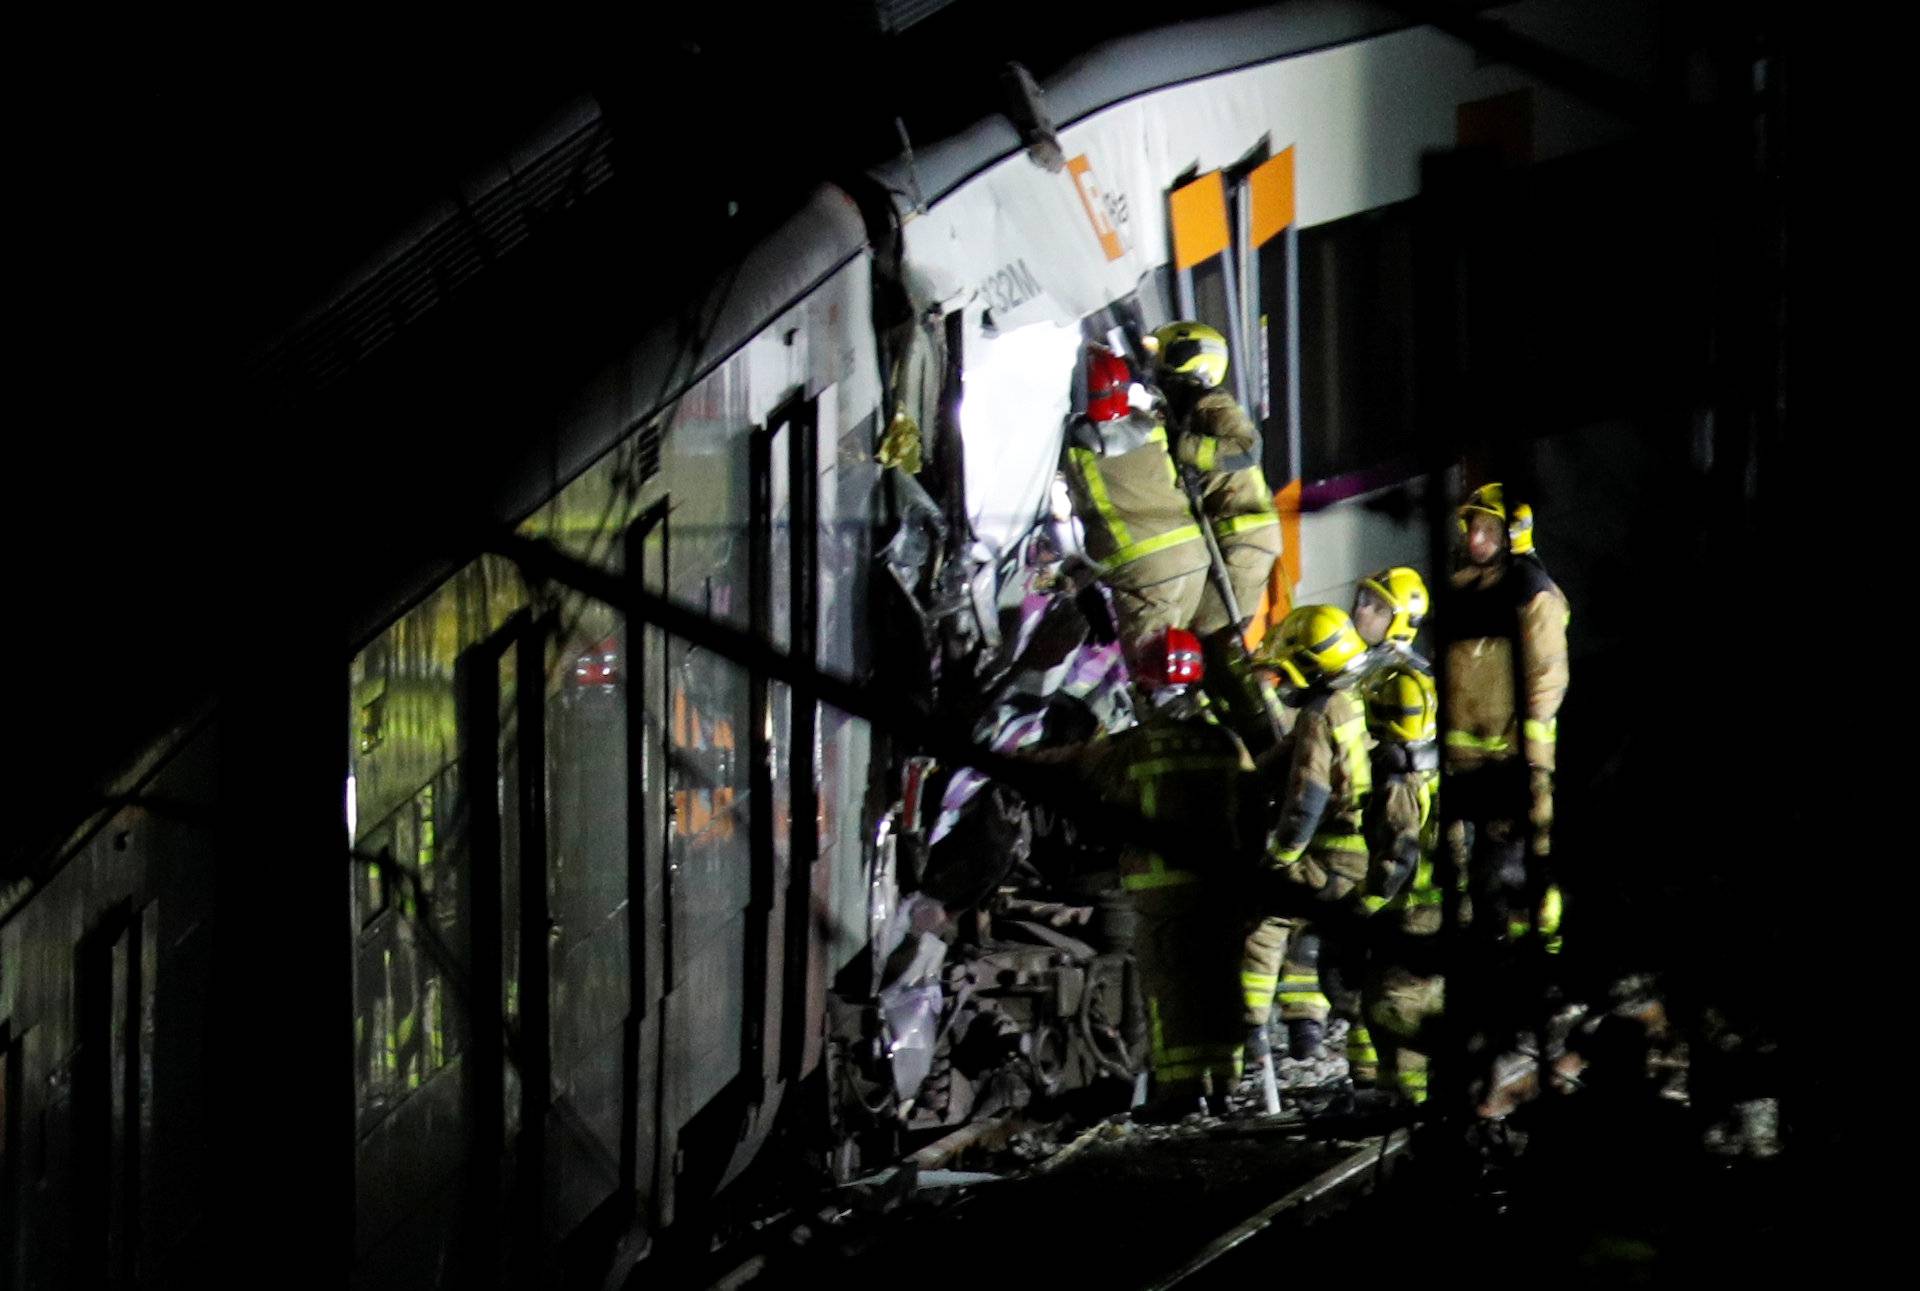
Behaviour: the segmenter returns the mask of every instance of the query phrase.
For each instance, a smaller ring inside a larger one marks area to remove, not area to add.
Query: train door
[[[457,659],[460,819],[467,873],[460,921],[466,932],[469,971],[464,1064],[464,1118],[469,1138],[465,1250],[471,1279],[496,1278],[505,1258],[524,1259],[537,1248],[544,1207],[528,1192],[538,1189],[544,1166],[544,1108],[545,1076],[549,1051],[546,1028],[545,954],[523,955],[523,935],[546,901],[543,882],[535,900],[519,885],[544,874],[541,865],[522,865],[522,852],[542,843],[546,796],[532,776],[541,763],[539,750],[525,747],[527,737],[540,741],[543,687],[528,664],[544,629],[523,609],[485,640],[467,648]],[[505,1214],[524,1217],[525,1226],[508,1234],[501,1223]]]
[[[1291,147],[1270,157],[1264,144],[1239,165],[1194,176],[1175,186],[1168,195],[1175,305],[1181,317],[1196,318],[1217,328],[1228,338],[1232,360],[1229,382],[1236,396],[1262,426],[1274,448],[1265,466],[1277,481],[1298,477],[1298,260]]]
[[[675,848],[673,641],[599,600],[568,590],[537,615],[523,611],[460,658],[462,784],[471,785],[461,815],[471,880],[465,915],[474,988],[468,1092],[471,1163],[469,1249],[478,1266],[512,1267],[530,1278],[572,1277],[569,1262],[619,1244],[631,1254],[644,1249],[648,1233],[671,1221],[677,1118],[672,1104],[685,930]],[[663,498],[614,540],[635,590],[660,596],[669,584],[669,502]],[[496,1228],[504,1204],[515,1226]]]
[[[673,874],[666,860],[664,644],[655,632],[603,601],[570,590],[559,597],[545,660],[545,747],[551,1098],[545,1135],[548,1244],[558,1243],[563,1263],[575,1249],[587,1255],[624,1231],[630,1250],[655,1226],[661,1109],[662,1028],[675,987]],[[658,594],[666,583],[670,503],[662,498],[628,526],[597,528],[635,589]]]
[[[698,1208],[750,1164],[773,1125],[788,1086],[805,1061],[813,999],[825,988],[813,959],[811,913],[819,833],[795,823],[818,821],[818,707],[808,686],[777,683],[765,674],[668,636],[663,643],[669,669],[667,778],[673,872],[683,889],[676,904],[676,986],[691,989],[684,1008],[670,1015],[668,1033],[677,1059],[662,1074],[675,1162],[670,1211]],[[795,396],[734,442],[744,453],[744,512],[709,517],[744,537],[744,571],[724,560],[697,583],[697,569],[675,569],[674,599],[704,605],[710,617],[729,619],[755,642],[790,656],[803,672],[815,666],[817,650],[817,404]],[[732,572],[745,572],[744,598],[722,603]]]
[[[79,1190],[73,1210],[76,1237],[74,1270],[81,1282],[102,1287],[135,1285],[140,1267],[141,1160],[144,1090],[151,1085],[151,986],[154,974],[155,911],[151,904],[137,911],[124,901],[108,909],[76,946],[75,978],[78,1043],[72,1068],[74,1151]]]
[[[1261,428],[1265,442],[1263,465],[1283,521],[1283,548],[1257,629],[1284,616],[1299,576],[1299,503],[1301,480],[1298,251],[1294,193],[1294,153],[1292,147],[1270,156],[1264,143],[1238,165],[1194,176],[1175,186],[1168,195],[1175,308],[1180,316],[1208,323],[1227,336],[1231,354],[1228,385]]]

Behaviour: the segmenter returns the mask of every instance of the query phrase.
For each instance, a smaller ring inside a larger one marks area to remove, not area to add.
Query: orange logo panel
[[[1067,168],[1094,230],[1109,261],[1119,260],[1127,253],[1118,230],[1107,214],[1105,197],[1092,170],[1088,157],[1083,154],[1068,161]]]

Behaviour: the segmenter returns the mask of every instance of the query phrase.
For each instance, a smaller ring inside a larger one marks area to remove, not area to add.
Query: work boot
[[[1316,1092],[1326,1098],[1325,1113],[1368,1121],[1391,1116],[1400,1111],[1403,1105],[1398,1096],[1387,1091],[1371,1088],[1358,1087],[1349,1080],[1342,1079],[1320,1086]]]
[[[1317,1062],[1326,1060],[1329,1055],[1324,1043],[1324,1028],[1321,1022],[1311,1019],[1294,1019],[1287,1022],[1289,1035],[1288,1046],[1289,1057],[1298,1062]]]

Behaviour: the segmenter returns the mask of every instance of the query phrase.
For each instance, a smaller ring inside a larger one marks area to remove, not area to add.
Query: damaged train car
[[[1235,392],[1261,423],[1287,544],[1259,621],[1401,555],[1408,517],[1320,503],[1406,476],[1392,378],[1346,373],[1361,355],[1330,320],[1356,266],[1391,258],[1425,150],[1479,142],[1524,168],[1600,149],[1618,127],[1603,114],[1387,9],[1338,3],[1278,7],[1112,42],[968,133],[905,154],[855,192],[823,187],[707,301],[701,337],[651,332],[527,440],[557,464],[499,515],[502,541],[405,606],[352,656],[346,808],[351,841],[358,1286],[468,1285],[477,1269],[635,1265],[718,1224],[715,1202],[755,1173],[847,1181],[966,1121],[1044,1100],[1132,1101],[1145,1068],[1125,909],[1102,886],[1112,862],[1062,818],[918,747],[886,710],[936,713],[994,751],[1081,740],[1131,721],[1126,676],[1056,476],[1063,424],[1085,397],[1081,358],[1090,339],[1124,349],[1170,318],[1201,317],[1232,339]],[[192,1227],[192,1132],[152,1110],[193,1106],[166,1035],[204,976],[205,906],[173,858],[199,855],[194,823],[129,806],[105,821],[0,924],[0,1048],[5,1054],[6,1254],[21,1285],[80,1259],[79,1188],[121,1188],[126,1267],[151,1266]],[[1630,64],[1652,6],[1615,6],[1598,29],[1576,4],[1531,0],[1496,11],[1511,27]],[[158,796],[189,803],[212,793],[217,718],[151,759]],[[77,1179],[23,1169],[55,1140],[139,1163]],[[822,703],[814,672],[861,687],[868,712]],[[643,609],[673,606],[718,630],[697,640]],[[537,1232],[500,1224],[508,1198],[532,1198]],[[793,665],[782,681],[758,661],[754,644]]]
[[[1354,39],[1352,11],[1294,15],[1330,47],[1264,62],[1228,27],[1122,42],[1046,87],[1017,89],[1010,113],[880,172],[900,221],[890,261],[916,322],[895,334],[889,430],[879,449],[901,505],[902,527],[882,556],[920,628],[925,673],[903,679],[976,718],[975,740],[999,752],[1042,743],[1073,744],[1131,721],[1124,666],[1055,473],[1065,425],[1086,406],[1085,347],[1102,344],[1147,369],[1141,337],[1174,318],[1200,318],[1228,336],[1234,358],[1227,382],[1264,431],[1266,469],[1286,531],[1284,552],[1249,634],[1255,638],[1299,600],[1345,599],[1356,576],[1425,549],[1409,504],[1350,505],[1395,490],[1417,471],[1411,448],[1411,360],[1404,346],[1358,348],[1338,330],[1356,325],[1354,297],[1396,290],[1381,281],[1410,271],[1408,212],[1427,149],[1482,146],[1513,167],[1589,154],[1619,135],[1608,116],[1416,27]],[[1078,842],[1071,821],[983,783],[973,771],[929,772],[930,759],[908,759],[875,856],[879,1026],[867,1020],[865,1052],[895,1078],[884,1123],[932,1130],[981,1111],[1080,1090],[1122,1100],[1142,1083],[1146,1027],[1128,974],[1128,912],[1112,890],[1112,858]],[[1002,1067],[970,1055],[983,980],[1030,984],[1047,953],[1058,967],[1052,1012],[1028,1009],[1023,1027],[992,1011]],[[1622,10],[1590,56],[1645,50],[1648,15]],[[1355,378],[1396,383],[1400,407],[1341,406]],[[1521,4],[1501,12],[1517,28],[1553,29],[1569,10]],[[1153,84],[1134,94],[1115,83],[1151,65]],[[973,1103],[983,1072],[998,1082],[988,1103]],[[854,1083],[885,1084],[853,1063]],[[918,584],[902,554],[918,557]]]

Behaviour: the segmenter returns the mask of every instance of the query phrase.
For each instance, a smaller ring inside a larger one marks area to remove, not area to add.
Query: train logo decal
[[[1128,249],[1121,230],[1129,220],[1124,197],[1110,196],[1102,190],[1086,154],[1068,160],[1067,168],[1108,261],[1117,261],[1125,256]]]

